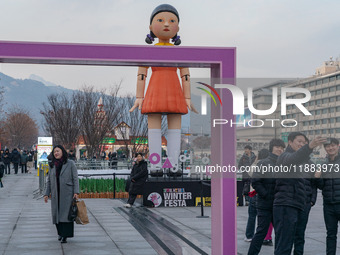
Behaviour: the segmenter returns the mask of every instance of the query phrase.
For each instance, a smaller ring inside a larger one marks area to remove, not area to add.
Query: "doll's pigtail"
[[[172,38],[172,42],[175,44],[173,45],[180,45],[181,43],[180,36],[179,36],[177,34]]]
[[[154,40],[155,37],[156,39],[156,37],[152,31],[150,31],[150,34],[147,34],[145,41],[147,44],[152,44]]]

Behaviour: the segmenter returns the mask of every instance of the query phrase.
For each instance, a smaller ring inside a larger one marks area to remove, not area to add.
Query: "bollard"
[[[200,216],[196,216],[196,218],[209,218],[209,216],[204,216],[204,209],[203,194],[203,180],[202,177],[200,182],[201,184],[201,214]]]
[[[115,200],[116,196],[116,173],[113,173],[113,197]]]

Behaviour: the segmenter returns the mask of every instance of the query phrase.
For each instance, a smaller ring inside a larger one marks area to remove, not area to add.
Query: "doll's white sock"
[[[167,142],[168,156],[171,163],[174,168],[173,171],[177,171],[178,169],[178,160],[180,152],[181,134],[181,130],[179,129],[168,129],[167,136]]]
[[[160,156],[158,158],[160,159],[158,163],[154,164],[151,163],[151,162],[150,160],[151,165],[151,170],[157,169],[161,169],[162,164],[161,157],[161,129],[148,129],[148,137],[149,155],[149,161],[150,159],[151,160],[150,155],[154,153],[156,153]],[[156,158],[157,157],[153,157],[154,162]]]

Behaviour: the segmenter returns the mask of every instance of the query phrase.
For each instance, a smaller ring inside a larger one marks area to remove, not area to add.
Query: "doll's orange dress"
[[[152,67],[152,73],[145,97],[143,103],[141,112],[144,114],[156,113],[161,114],[187,114],[188,111],[182,88],[177,73],[177,67]]]

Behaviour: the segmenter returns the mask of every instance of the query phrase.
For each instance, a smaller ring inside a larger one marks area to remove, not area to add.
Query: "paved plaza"
[[[31,174],[22,174],[17,175],[11,174],[3,178],[4,188],[0,189],[0,254],[5,255],[32,254],[30,255],[81,254],[101,255],[108,254],[144,254],[148,255],[157,254],[211,254],[211,218],[196,218],[200,213],[200,208],[196,207],[180,208],[155,208],[149,209],[137,206],[130,209],[123,208],[124,200],[102,199],[84,199],[88,209],[90,224],[86,225],[75,225],[75,237],[68,239],[68,243],[62,244],[58,241],[55,227],[51,222],[50,203],[45,204],[42,199],[33,199],[33,193],[38,187],[38,178],[35,173]],[[325,244],[326,234],[323,220],[322,203],[320,192],[317,203],[311,212],[306,234],[305,255],[315,255],[325,254]],[[243,241],[247,217],[247,207],[237,207],[237,226],[238,254],[247,254],[249,243]],[[273,254],[273,247],[264,246],[260,254]],[[205,214],[210,216],[211,212],[210,208],[205,208]]]

